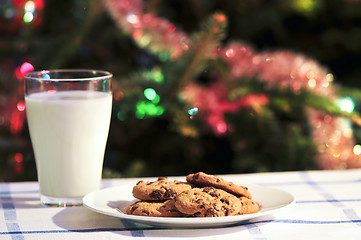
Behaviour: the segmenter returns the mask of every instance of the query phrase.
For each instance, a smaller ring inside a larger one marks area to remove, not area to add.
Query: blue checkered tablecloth
[[[273,215],[253,220],[247,224],[242,224],[226,227],[199,229],[184,229],[166,228],[139,224],[134,222],[100,214],[83,207],[65,208],[47,208],[40,205],[39,200],[39,190],[37,182],[5,183],[0,183],[0,239],[20,240],[25,239],[75,239],[79,240],[84,239],[161,239],[231,239],[277,240],[284,239],[348,239],[361,239],[361,170],[354,170],[266,173],[238,175],[223,175],[228,180],[239,182],[246,182],[281,189],[289,192],[295,196],[297,202],[292,207]],[[134,184],[140,179],[108,179],[102,181],[102,188]]]

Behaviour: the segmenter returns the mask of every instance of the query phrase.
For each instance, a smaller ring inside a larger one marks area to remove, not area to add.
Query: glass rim
[[[109,72],[104,70],[88,69],[55,69],[51,70],[43,70],[35,71],[28,73],[24,75],[24,79],[42,81],[89,81],[98,80],[106,78],[109,78],[113,76],[113,74]],[[55,73],[55,72],[66,73],[81,73],[94,72],[102,74],[101,76],[97,76],[91,77],[92,76],[87,77],[83,77],[65,78],[46,78],[40,77],[44,74]]]

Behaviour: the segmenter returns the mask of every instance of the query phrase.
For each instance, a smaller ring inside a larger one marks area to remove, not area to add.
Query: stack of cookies
[[[187,182],[178,181],[176,180],[172,181],[165,177],[159,177],[155,182],[141,181],[136,184],[133,189],[133,196],[140,200],[127,207],[127,214],[144,216],[163,217],[212,217],[227,216],[247,214],[258,212],[260,207],[257,203],[253,201],[251,195],[246,187],[237,185],[218,176],[206,174],[202,172],[186,175]]]

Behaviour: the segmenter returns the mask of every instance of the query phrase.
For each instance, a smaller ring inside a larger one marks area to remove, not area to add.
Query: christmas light
[[[151,100],[155,99],[156,95],[157,95],[155,90],[151,88],[148,88],[144,90],[144,95],[148,100],[153,101]]]
[[[342,131],[343,136],[347,138],[351,138],[353,135],[353,131],[351,127],[345,127],[347,128],[343,129],[343,133]]]
[[[26,12],[23,17],[23,19],[25,23],[29,23],[33,21],[34,17],[33,13],[30,12]]]
[[[146,71],[141,74],[142,78],[149,81],[154,81],[158,83],[163,83],[164,81],[164,76],[162,71],[161,68],[157,67],[156,67],[150,71]]]
[[[186,51],[190,50],[189,49],[189,45],[185,44],[183,46],[183,50]]]
[[[18,163],[19,163],[23,162],[23,158],[24,158],[22,153],[15,153],[14,156],[14,160]]]
[[[227,126],[225,122],[221,121],[216,124],[216,129],[219,134],[222,134],[226,133],[227,130]]]
[[[132,24],[136,24],[139,23],[139,20],[137,16],[133,14],[129,14],[126,18],[127,21]]]
[[[339,106],[341,110],[349,113],[353,112],[354,108],[355,108],[355,104],[354,103],[350,97],[345,97],[347,98],[343,98],[338,101],[337,101]]]
[[[333,82],[334,78],[333,74],[329,73],[326,75],[326,79],[329,83],[332,82]]]
[[[45,73],[45,74],[42,75],[43,80],[44,79],[48,79],[46,80],[50,79],[50,75]]]
[[[146,117],[147,116],[159,116],[163,114],[164,113],[164,109],[162,106],[158,106],[151,102],[147,102],[141,101],[142,102],[138,102],[136,106],[136,116],[138,119],[142,119]]]
[[[24,8],[26,12],[34,12],[35,10],[35,3],[32,1],[27,1],[25,4]]]
[[[316,86],[316,80],[312,78],[308,81],[308,86],[311,88],[315,88]]]
[[[195,107],[193,108],[192,108],[188,110],[188,114],[192,116],[197,114],[198,113],[198,109],[199,108]]]
[[[168,27],[168,31],[170,32],[174,32],[176,30],[176,26],[173,24],[169,24]]]
[[[135,31],[132,35],[133,39],[136,41],[140,40],[141,36],[142,38],[143,33],[140,31]]]
[[[14,157],[15,163],[14,167],[14,171],[16,174],[20,174],[23,170],[23,161],[24,157],[22,153],[15,153],[13,159]]]
[[[24,101],[20,101],[17,103],[17,107],[18,111],[20,111],[21,112],[25,110],[25,102]]]
[[[15,134],[19,133],[22,129],[23,127],[24,113],[16,110],[12,112],[10,122],[10,130],[11,134]]]
[[[138,42],[141,47],[145,47],[148,46],[151,41],[151,39],[152,39],[150,35],[143,35],[138,41]]]
[[[32,72],[34,69],[33,65],[32,64],[28,62],[24,62],[20,67],[21,68],[18,68],[19,73],[17,75],[18,79],[22,80],[24,76],[28,73]]]
[[[150,100],[153,102],[151,103],[158,104],[160,100],[160,96],[158,95],[157,95],[153,98],[155,99]]]
[[[152,72],[153,77],[155,81],[159,83],[163,83],[164,81],[164,76],[161,70],[162,69],[154,69]]]
[[[326,88],[329,87],[330,83],[327,81],[326,81],[322,83],[322,86]]]
[[[124,93],[121,91],[117,91],[119,92],[115,92],[114,95],[114,99],[117,101],[121,100],[124,96]]]
[[[361,153],[361,145],[358,145],[358,144],[354,146],[353,151],[355,155],[360,155]]]
[[[228,49],[226,52],[226,56],[229,58],[233,57],[235,54],[235,53],[234,49],[230,48],[232,49]]]
[[[160,100],[160,96],[157,94],[155,90],[151,88],[148,88],[144,90],[144,96],[153,103],[156,104],[158,104]]]
[[[121,121],[125,121],[126,117],[126,112],[124,111],[119,111],[117,114],[117,119]]]

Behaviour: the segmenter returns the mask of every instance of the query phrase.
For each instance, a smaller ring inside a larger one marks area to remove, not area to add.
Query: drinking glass
[[[46,206],[74,206],[82,204],[82,197],[88,193],[99,189],[101,178],[105,150],[109,129],[112,105],[112,94],[111,90],[112,74],[106,71],[92,70],[65,70],[47,70],[31,72],[25,76],[25,93],[26,111],[32,145],[35,157],[42,204]]]

